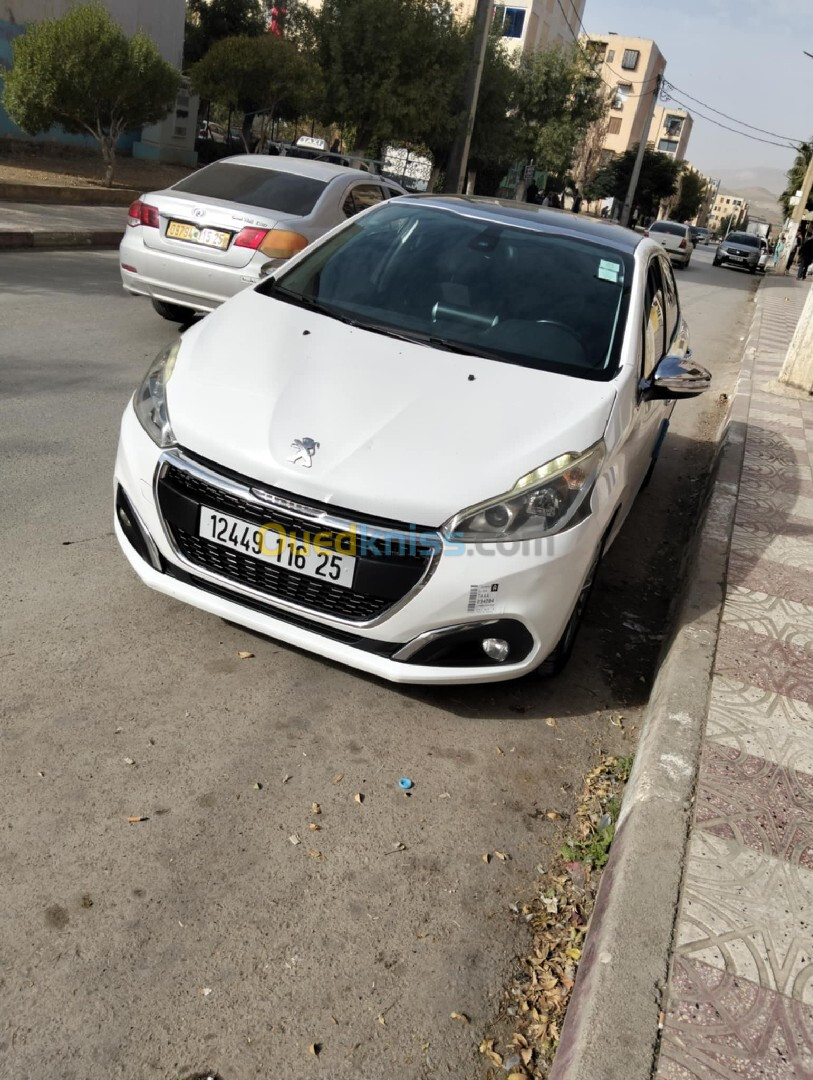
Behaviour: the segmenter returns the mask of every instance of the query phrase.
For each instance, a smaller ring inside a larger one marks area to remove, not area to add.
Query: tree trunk
[[[110,135],[104,135],[100,141],[105,170],[104,178],[106,187],[112,187],[115,163],[115,138]]]

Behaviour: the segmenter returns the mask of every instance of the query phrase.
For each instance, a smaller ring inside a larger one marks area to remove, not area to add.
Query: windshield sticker
[[[599,280],[604,280],[614,283],[618,282],[619,275],[621,268],[620,264],[603,259],[601,259],[599,265],[597,276]]]
[[[468,597],[467,614],[493,613],[502,609],[498,606],[499,594],[499,584],[474,585],[470,586]]]

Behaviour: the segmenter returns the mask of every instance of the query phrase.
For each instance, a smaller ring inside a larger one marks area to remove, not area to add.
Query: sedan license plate
[[[229,245],[231,234],[224,231],[207,228],[202,229],[192,224],[176,221],[170,221],[167,230],[167,237],[225,250]]]
[[[327,547],[318,547],[292,536],[284,535],[280,529],[269,526],[264,528],[201,505],[198,534],[201,538],[265,562],[270,562],[293,572],[346,588],[352,588],[356,559],[352,556],[340,554]]]

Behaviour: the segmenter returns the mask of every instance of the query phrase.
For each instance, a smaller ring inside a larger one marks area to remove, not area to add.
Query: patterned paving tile
[[[797,494],[807,497],[813,497],[813,480],[804,480],[795,475],[787,476],[765,476],[757,473],[743,471],[741,483],[741,488],[746,494],[761,495],[759,494],[770,495],[777,491]]]
[[[800,531],[788,536],[775,534],[749,525],[736,524],[733,531],[732,547],[738,556],[753,561],[767,559],[789,566],[813,571],[813,547],[810,536]]]
[[[731,584],[728,589],[721,621],[725,624],[782,641],[801,648],[813,649],[813,608],[791,599],[783,598]]]
[[[813,1006],[813,872],[713,835],[695,832],[691,838],[676,938],[676,957],[694,960]]]
[[[813,520],[813,499],[796,493],[775,491],[768,496],[756,496],[747,492],[741,492],[738,501],[738,515],[743,517],[747,514],[751,514],[755,519],[766,515],[770,516],[773,531],[777,531],[777,527],[785,515]]]
[[[813,702],[813,652],[727,625],[721,625],[715,662],[715,674],[751,683],[762,688],[807,702]]]
[[[763,558],[754,560],[735,552],[730,557],[727,579],[729,585],[737,585],[753,590],[764,591],[776,596],[784,596],[808,605],[813,605],[813,571],[797,568]]]
[[[767,855],[793,862],[813,870],[813,775],[742,753],[736,748],[707,740],[703,747],[695,810],[695,829],[735,841]]]
[[[670,983],[670,1000],[663,1033],[657,1076],[658,1080],[809,1080],[813,1075],[813,1008],[747,981],[692,960],[678,959]]]
[[[780,765],[813,774],[813,706],[738,681],[716,677],[713,682],[705,737],[719,744],[735,748],[740,754],[762,758]]]

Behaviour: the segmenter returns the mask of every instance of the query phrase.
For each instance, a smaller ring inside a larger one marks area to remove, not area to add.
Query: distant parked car
[[[708,228],[704,227],[694,226],[692,228],[697,237],[694,239],[695,247],[699,244],[708,245],[710,241],[710,234]]]
[[[646,234],[659,242],[667,251],[673,263],[684,268],[688,268],[694,248],[691,236],[691,227],[681,223],[665,220],[651,222]]]
[[[762,238],[757,235],[744,232],[731,232],[718,246],[713,261],[714,266],[727,265],[736,266],[747,270],[753,274],[757,271],[760,259]]]
[[[335,164],[282,157],[244,154],[217,161],[181,180],[171,188],[147,194],[131,205],[125,234],[120,245],[120,268],[124,290],[150,297],[158,315],[175,322],[188,321],[194,312],[210,311],[237,292],[253,284],[335,226],[369,206],[406,193],[400,185],[377,176]]]

